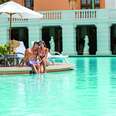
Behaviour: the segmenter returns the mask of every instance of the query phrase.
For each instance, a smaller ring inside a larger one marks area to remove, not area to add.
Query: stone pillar
[[[2,26],[0,30],[0,36],[1,34],[0,39],[0,44],[6,44],[9,40],[9,32],[8,27],[4,27]]]
[[[70,25],[69,24],[67,25],[62,26],[62,31],[63,35],[62,35],[63,49],[63,54],[72,55],[76,55],[77,54],[76,49],[76,30],[73,25],[74,24]]]
[[[39,31],[38,36],[38,41],[42,40],[42,27],[40,25],[38,28],[38,33]]]
[[[30,26],[29,28],[28,26],[29,39],[29,47],[32,47],[33,42],[41,40],[41,30],[42,32],[41,27],[37,26]]]
[[[101,23],[97,25],[97,55],[111,55],[111,51],[110,46],[111,42],[110,41],[110,25],[106,23]]]

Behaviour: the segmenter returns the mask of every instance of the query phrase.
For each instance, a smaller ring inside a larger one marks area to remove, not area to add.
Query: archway
[[[42,28],[42,40],[45,41],[46,45],[50,50],[52,46],[50,44],[51,39],[53,39],[54,47],[54,51],[60,52],[61,54],[62,50],[62,28],[59,26],[46,26]]]
[[[84,54],[85,40],[86,35],[88,38],[88,54],[93,55],[95,55],[97,50],[97,30],[95,25],[79,25],[78,27],[77,25],[76,32],[76,48],[78,55],[83,55]]]
[[[29,46],[28,41],[29,43],[28,33],[28,29],[25,27],[12,27],[11,32],[11,39],[14,39],[19,41],[23,41],[26,48],[30,47]]]
[[[110,38],[111,42],[111,48],[112,54],[116,54],[116,24],[113,24],[111,27],[111,32],[110,36],[111,34],[111,40]]]

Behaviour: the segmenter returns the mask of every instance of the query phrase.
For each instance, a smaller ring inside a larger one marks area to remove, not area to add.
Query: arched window
[[[71,10],[72,8],[72,10],[76,9],[76,0],[69,0],[69,6]]]
[[[24,0],[24,6],[28,8],[33,10],[34,4],[34,0]]]
[[[100,0],[95,0],[95,4],[94,5],[96,9],[99,9],[100,7]]]
[[[91,9],[92,7],[92,1],[90,0],[81,0],[81,9]]]
[[[95,8],[100,8],[100,0],[81,0],[81,9],[95,9],[93,8],[97,9]]]

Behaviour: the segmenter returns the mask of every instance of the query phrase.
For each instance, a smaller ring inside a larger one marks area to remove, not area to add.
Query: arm
[[[46,60],[48,56],[48,48],[45,48],[45,56],[40,60]]]
[[[40,62],[41,62],[45,60],[47,60],[48,54],[48,48],[45,48],[45,56],[42,58],[41,59],[38,54],[38,58]]]
[[[25,52],[24,57],[22,61],[22,65],[23,65],[28,62],[29,56],[28,48]]]

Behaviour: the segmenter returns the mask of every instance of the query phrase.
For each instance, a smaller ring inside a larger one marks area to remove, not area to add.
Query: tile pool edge
[[[116,55],[69,55],[69,57],[116,57]]]

